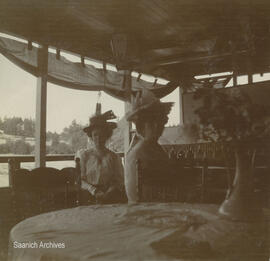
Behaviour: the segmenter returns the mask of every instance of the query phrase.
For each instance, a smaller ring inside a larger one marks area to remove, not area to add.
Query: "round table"
[[[18,261],[47,260],[51,261],[68,260],[120,260],[201,260],[265,260],[268,255],[266,222],[261,221],[249,223],[233,222],[219,217],[217,213],[218,206],[202,204],[166,203],[143,203],[132,205],[97,205],[80,207],[42,214],[25,220],[15,226],[10,233],[9,260]]]

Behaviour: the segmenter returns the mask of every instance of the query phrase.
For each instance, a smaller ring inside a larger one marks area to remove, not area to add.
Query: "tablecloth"
[[[269,236],[266,220],[260,220],[248,223],[234,222],[221,218],[217,213],[218,206],[202,204],[166,203],[143,203],[131,205],[105,205],[83,206],[44,214],[29,218],[19,223],[10,231],[9,260],[16,261],[30,261],[34,260],[51,261],[65,260],[69,261],[102,260],[183,260],[213,260],[247,261],[268,260],[269,254]]]

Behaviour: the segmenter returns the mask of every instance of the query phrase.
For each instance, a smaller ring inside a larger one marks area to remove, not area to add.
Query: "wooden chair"
[[[67,182],[67,207],[71,207],[85,205],[90,205],[95,204],[96,201],[90,197],[89,198],[90,193],[82,189],[81,188],[81,180],[80,163],[80,159],[76,157],[75,161],[76,165],[75,168],[71,167],[63,168],[60,172],[64,175],[66,176]]]
[[[204,167],[203,169],[197,166],[198,162],[194,160],[191,153],[189,153],[189,161],[184,156],[184,152],[180,151],[177,157],[170,157],[170,170],[173,171],[176,181],[178,185],[178,200],[182,202],[195,203],[201,202],[201,199],[203,195],[203,191],[204,185],[203,179]]]
[[[13,197],[13,206],[15,213],[14,213],[16,217],[18,222],[26,218],[39,214],[51,211],[62,209],[67,206],[67,181],[66,176],[61,173],[58,169],[52,168],[45,168],[37,168],[32,170],[20,169],[16,170],[13,175],[13,185],[12,189]]]
[[[202,171],[201,178],[202,180],[201,185],[202,183],[201,189],[202,187],[201,194],[201,200],[199,200],[203,203],[213,203],[220,204],[223,202],[230,187],[233,179],[233,171],[231,171],[226,167],[218,167],[212,166],[212,167],[207,165],[202,167]]]
[[[182,184],[182,199],[184,202],[195,203],[221,203],[225,198],[228,189],[231,186],[233,178],[229,165],[228,159],[226,160],[226,164],[223,162],[222,164],[214,158],[206,158],[203,152],[198,150],[196,160],[191,150],[185,152],[183,151],[179,152],[175,160],[176,164],[175,168],[178,172],[179,178]],[[225,165],[228,167],[223,167]]]
[[[181,201],[183,202],[192,203],[196,203],[201,202],[201,198],[203,191],[202,175],[202,171],[200,168],[196,168],[191,166],[180,168],[178,170],[179,179],[181,184]]]
[[[81,204],[81,196],[80,198],[81,190],[81,183],[80,164],[80,159],[76,157],[76,166],[75,168],[71,167],[67,167],[60,170],[60,174],[65,176],[66,178],[66,184],[67,188],[66,199],[67,207],[71,207],[78,206]]]

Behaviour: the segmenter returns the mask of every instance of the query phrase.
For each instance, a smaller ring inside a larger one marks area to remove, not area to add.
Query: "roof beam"
[[[221,76],[216,76],[210,77],[212,76],[198,79],[193,80],[196,82],[202,82],[206,80],[217,79],[218,80],[219,79],[223,79],[233,76],[231,75],[225,75]]]
[[[165,58],[154,61],[152,61],[148,63],[141,63],[139,67],[142,68],[146,68],[160,66],[165,66],[169,65],[185,63],[198,62],[210,59],[215,59],[232,56],[232,54],[230,53],[222,53],[224,54],[209,55],[193,57],[188,57],[184,58],[183,55],[176,56],[170,57]],[[242,51],[238,51],[237,54],[244,54],[248,52],[245,50]]]

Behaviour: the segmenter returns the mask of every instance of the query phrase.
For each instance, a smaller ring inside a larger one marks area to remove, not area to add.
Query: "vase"
[[[237,148],[235,152],[236,165],[235,166],[235,177],[233,183],[232,189],[228,192],[226,198],[219,208],[219,215],[229,218],[233,220],[243,221],[247,221],[257,219],[261,217],[262,213],[262,208],[259,203],[256,199],[253,184],[252,162],[251,157],[248,153],[246,149]]]

